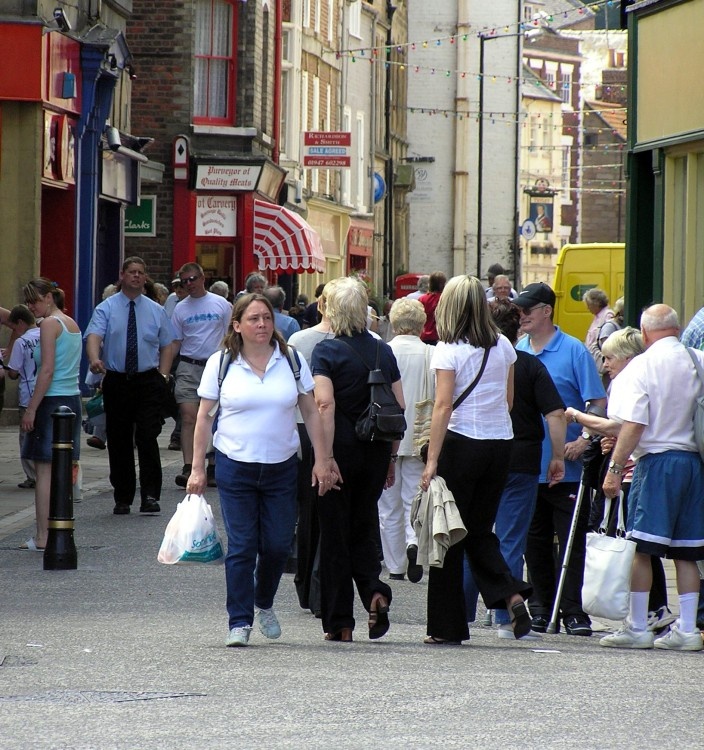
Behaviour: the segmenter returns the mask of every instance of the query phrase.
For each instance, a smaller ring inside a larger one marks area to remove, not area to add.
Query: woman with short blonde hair
[[[426,320],[426,314],[422,304],[417,300],[406,297],[402,297],[394,302],[389,313],[389,317],[393,330],[396,335],[412,335],[419,336],[422,330]]]

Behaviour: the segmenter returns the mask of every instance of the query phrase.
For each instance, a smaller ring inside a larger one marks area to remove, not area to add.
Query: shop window
[[[236,68],[236,50],[234,42],[236,38],[236,13],[234,0],[196,0],[194,80],[194,122],[218,125],[233,125],[235,118],[235,106],[234,99]]]

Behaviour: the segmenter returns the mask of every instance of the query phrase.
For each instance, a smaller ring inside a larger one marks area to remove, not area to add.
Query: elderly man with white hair
[[[646,351],[632,360],[613,382],[608,411],[608,417],[622,423],[603,486],[605,496],[614,498],[619,494],[625,464],[631,454],[636,461],[629,499],[629,536],[637,545],[631,580],[630,614],[620,631],[600,639],[601,646],[638,649],[657,648],[684,651],[698,651],[703,649],[702,637],[695,625],[701,580],[696,562],[704,558],[704,468],[695,442],[693,420],[697,400],[704,392],[692,356],[704,367],[704,352],[686,348],[678,339],[680,329],[676,311],[663,303],[646,308],[641,317],[641,331]],[[647,629],[648,595],[652,580],[650,554],[674,559],[680,610],[679,619],[667,634],[656,639]]]

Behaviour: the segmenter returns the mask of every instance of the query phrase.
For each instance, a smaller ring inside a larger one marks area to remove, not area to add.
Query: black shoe
[[[160,513],[160,508],[159,504],[155,498],[151,497],[146,497],[142,502],[140,508],[140,513]]]
[[[175,440],[171,440],[169,444],[167,449],[171,451],[179,451],[181,450],[181,446],[180,442]]]
[[[124,515],[130,513],[130,504],[116,502],[114,507],[113,514],[118,515]]]
[[[548,616],[539,614],[532,617],[531,629],[536,632],[541,633],[546,633],[550,621]]]
[[[179,487],[186,488],[187,484],[191,471],[191,464],[183,464],[182,472],[175,477],[175,482]]]
[[[405,580],[405,574],[403,573],[390,573],[389,575],[389,579],[391,580],[395,580],[400,581]]]
[[[564,619],[565,632],[570,635],[585,636],[592,636],[592,630],[589,618],[585,615],[567,615]]]
[[[31,478],[26,478],[24,481],[18,484],[18,488],[27,489],[33,489],[35,488],[36,484],[35,480],[29,479]]]
[[[417,545],[412,544],[407,547],[406,554],[408,560],[407,575],[409,580],[413,583],[417,583],[423,578],[423,567],[417,563],[417,559],[418,549]]]
[[[210,463],[207,467],[206,471],[207,487],[217,487],[215,476],[215,465]]]

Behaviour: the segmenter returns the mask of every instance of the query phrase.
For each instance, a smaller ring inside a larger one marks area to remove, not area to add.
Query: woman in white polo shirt
[[[325,439],[320,418],[312,393],[314,383],[307,363],[300,357],[300,394],[286,352],[286,343],[274,327],[274,314],[270,302],[261,294],[246,294],[236,302],[224,345],[233,356],[220,390],[217,383],[222,353],[217,352],[208,359],[198,392],[201,399],[194,436],[194,461],[187,485],[188,493],[201,494],[206,486],[205,455],[214,417],[208,414],[220,400],[217,426],[212,440],[216,451],[216,478],[228,540],[228,549],[225,563],[229,622],[228,646],[246,646],[249,640],[256,607],[259,629],[268,638],[279,638],[281,630],[273,608],[273,601],[292,544],[297,512],[297,452],[299,443],[295,409],[298,404],[314,448],[316,459],[312,473],[312,485],[318,484],[319,494],[327,492],[337,481],[330,441]]]

